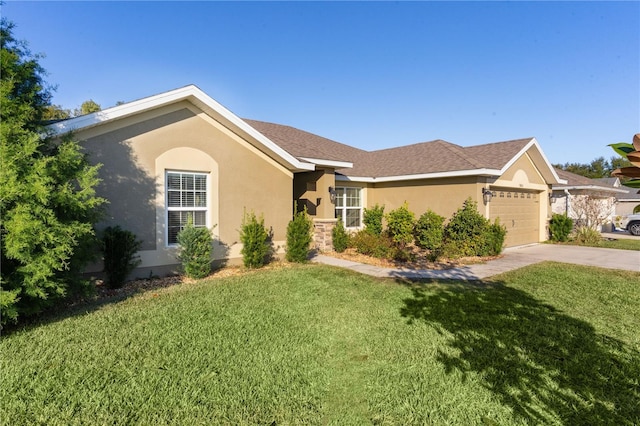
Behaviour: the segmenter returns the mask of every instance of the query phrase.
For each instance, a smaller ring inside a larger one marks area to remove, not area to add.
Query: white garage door
[[[507,247],[515,246],[539,242],[540,224],[540,197],[538,193],[519,190],[507,189],[491,189],[494,194],[490,202],[490,218],[492,222],[498,217],[501,224],[505,225],[507,232],[505,243]]]

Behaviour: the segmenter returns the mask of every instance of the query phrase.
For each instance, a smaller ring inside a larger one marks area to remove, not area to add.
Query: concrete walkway
[[[315,255],[311,261],[345,268],[376,277],[419,279],[439,279],[480,280],[532,264],[544,261],[551,261],[640,272],[640,252],[636,251],[560,245],[546,244],[535,244],[531,245],[506,249],[501,258],[481,264],[477,264],[444,270],[417,270],[405,268],[385,268],[339,259],[324,255]]]

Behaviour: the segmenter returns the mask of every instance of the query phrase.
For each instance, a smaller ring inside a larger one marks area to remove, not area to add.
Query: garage
[[[505,242],[506,247],[509,247],[539,242],[540,238],[540,197],[538,193],[539,192],[509,189],[492,188],[493,196],[489,204],[490,216],[492,222],[498,218],[502,224],[506,227],[507,231]]]

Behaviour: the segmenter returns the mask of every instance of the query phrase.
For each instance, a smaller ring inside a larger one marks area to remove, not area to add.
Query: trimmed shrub
[[[179,253],[177,257],[181,263],[184,272],[187,277],[195,279],[206,278],[211,272],[211,258],[213,250],[212,244],[213,240],[210,229],[203,227],[196,227],[190,222],[177,234],[177,241],[180,247]]]
[[[549,224],[550,239],[553,241],[562,242],[566,242],[573,228],[573,220],[566,215],[562,214],[553,214]]]
[[[301,263],[306,262],[310,251],[310,245],[313,239],[312,233],[313,229],[313,222],[307,213],[306,208],[303,211],[296,213],[294,217],[289,223],[287,227],[287,233],[286,258],[287,261]]]
[[[139,265],[141,261],[137,255],[142,243],[131,231],[121,229],[119,226],[109,227],[104,230],[102,238],[102,247],[104,258],[104,271],[106,275],[106,285],[110,288],[119,288],[123,286],[128,275]]]
[[[444,229],[444,236],[447,246],[447,257],[454,257],[475,256],[481,251],[482,241],[482,237],[488,222],[477,210],[477,203],[468,198],[464,203],[462,208],[458,209]],[[457,250],[457,255],[453,252]]]
[[[413,234],[415,223],[415,214],[409,210],[407,201],[402,206],[392,211],[386,215],[388,233],[394,243],[401,247],[405,246],[413,241]]]
[[[258,268],[263,266],[266,262],[267,258],[271,251],[269,240],[269,234],[264,225],[264,220],[262,214],[258,219],[254,212],[248,213],[244,212],[240,233],[240,240],[243,245],[241,252],[244,266],[248,268]]]
[[[383,230],[383,226],[382,222],[384,217],[384,205],[380,207],[377,203],[375,206],[369,209],[365,207],[363,214],[363,222],[365,225],[365,230],[370,233],[377,236],[381,235]]]
[[[445,218],[430,210],[421,215],[416,224],[414,230],[414,236],[416,245],[421,248],[433,251],[438,249],[443,244],[444,228],[444,224]]]
[[[382,235],[375,235],[364,230],[361,230],[350,237],[350,244],[355,248],[357,252],[361,254],[378,258],[392,258],[394,253],[394,245],[392,241],[389,237]]]
[[[335,251],[341,253],[345,251],[348,246],[349,240],[349,236],[344,227],[344,225],[341,219],[338,219],[336,226],[332,230],[332,236],[333,246]]]
[[[577,228],[573,237],[574,241],[579,244],[592,245],[596,245],[602,241],[602,237],[600,233],[596,230],[592,228],[586,226],[582,226]]]
[[[483,236],[485,244],[483,252],[479,255],[486,256],[497,256],[502,252],[507,231],[505,226],[500,224],[499,220],[497,218],[494,223],[487,226]]]

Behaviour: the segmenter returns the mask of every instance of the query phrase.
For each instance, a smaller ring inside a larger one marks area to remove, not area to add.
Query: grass
[[[308,265],[186,284],[138,295],[117,303],[92,306],[5,335],[1,342],[0,416],[3,424],[359,424],[640,424],[640,293],[638,289],[640,273],[607,270],[544,262],[479,283],[443,282],[413,283],[375,279],[327,266]]]
[[[608,240],[604,239],[595,247],[610,248],[619,249],[640,251],[640,239],[626,239]]]
[[[564,243],[552,242],[548,242],[554,244],[579,245],[585,245],[595,247],[617,249],[627,250],[640,251],[640,239],[606,239],[602,238],[598,243],[594,244],[584,244],[578,243],[574,241],[569,241]]]

